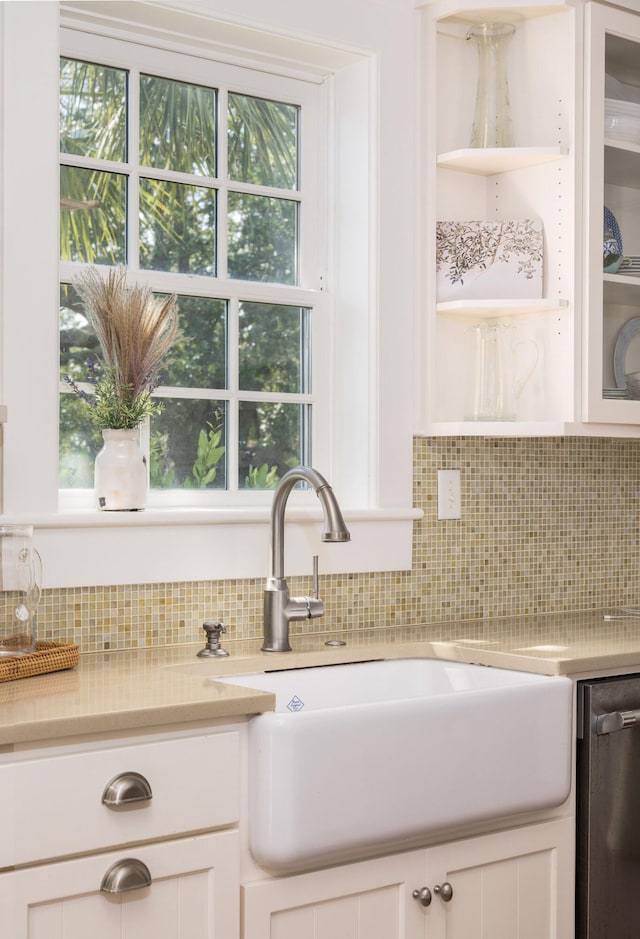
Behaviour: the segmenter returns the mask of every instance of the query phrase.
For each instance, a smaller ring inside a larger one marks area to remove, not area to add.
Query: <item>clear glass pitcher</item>
[[[0,526],[0,578],[1,596],[0,619],[0,657],[24,655],[36,651],[36,613],[41,594],[42,574],[42,562],[39,554],[32,544],[33,526]]]
[[[474,375],[468,412],[465,419],[480,421],[511,421],[516,419],[517,402],[538,361],[539,350],[536,342],[524,340],[515,341],[516,328],[512,323],[501,321],[487,321],[475,324],[471,328],[475,341],[474,360]]]

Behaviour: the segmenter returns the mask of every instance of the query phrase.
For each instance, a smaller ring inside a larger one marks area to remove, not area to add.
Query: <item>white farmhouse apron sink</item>
[[[278,872],[289,872],[371,853],[388,845],[415,844],[440,832],[560,805],[569,795],[571,772],[572,685],[569,679],[428,659],[400,659],[260,673],[218,680],[276,694],[276,710],[249,719],[249,828],[251,853],[263,867]]]

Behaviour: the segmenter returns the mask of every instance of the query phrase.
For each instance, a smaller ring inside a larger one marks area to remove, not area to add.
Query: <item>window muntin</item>
[[[295,98],[259,96],[222,82],[209,85],[162,76],[159,70],[113,68],[107,57],[90,62],[66,56],[60,65],[66,104],[61,106],[61,122],[73,129],[79,124],[91,146],[85,154],[63,144],[61,156],[61,198],[69,191],[78,202],[98,203],[61,212],[61,259],[68,279],[76,263],[127,263],[135,281],[171,279],[170,290],[177,292],[183,334],[166,365],[157,393],[165,408],[147,427],[151,485],[159,490],[174,487],[233,491],[272,486],[288,467],[311,460],[311,411],[317,402],[311,384],[311,319],[316,295],[305,285],[299,268],[301,223],[305,207],[299,183],[302,174],[301,105]],[[90,471],[99,436],[86,419],[86,409],[61,380],[60,486],[91,487]],[[120,162],[111,151],[108,167],[97,144],[102,110],[91,98],[98,86],[103,101],[108,86],[114,120],[129,114],[129,134],[138,125],[139,139],[124,149],[130,158]],[[61,373],[82,382],[95,351],[86,343],[69,347],[69,337],[78,338],[78,309],[68,304],[70,288],[63,283],[61,301]],[[172,127],[160,134],[170,98],[186,111],[190,134],[176,133]],[[180,292],[180,274],[197,279],[197,293]],[[290,301],[286,289],[301,287],[309,305]],[[85,467],[79,472],[75,447],[86,450]],[[83,83],[69,92],[72,77],[83,72]],[[243,283],[256,283],[258,292],[243,287]],[[281,286],[285,289],[284,301],[277,302]]]

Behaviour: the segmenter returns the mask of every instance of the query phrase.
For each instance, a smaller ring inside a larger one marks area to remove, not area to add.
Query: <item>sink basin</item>
[[[264,868],[283,873],[363,856],[383,848],[416,845],[440,832],[560,805],[569,795],[571,773],[572,685],[569,679],[428,659],[399,659],[261,673],[218,680],[275,693],[276,711],[249,719],[249,830],[251,854]]]

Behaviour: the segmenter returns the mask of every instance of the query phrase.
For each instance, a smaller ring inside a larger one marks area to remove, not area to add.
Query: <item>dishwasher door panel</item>
[[[597,721],[600,716],[640,709],[640,675],[581,683],[578,701],[581,708],[582,737],[577,740],[577,883],[576,939],[640,939],[640,723],[610,732],[606,730],[614,721]]]

